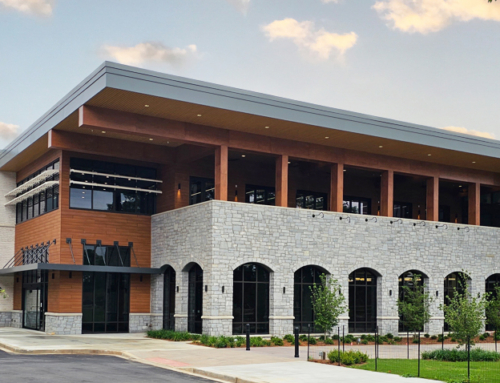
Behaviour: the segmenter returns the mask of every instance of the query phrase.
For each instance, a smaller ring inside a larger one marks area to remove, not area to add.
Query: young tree
[[[7,294],[6,294],[4,289],[0,286],[0,296],[3,296],[4,299],[7,298]]]
[[[445,319],[449,326],[454,338],[459,342],[459,345],[466,345],[469,339],[472,345],[472,340],[481,333],[486,309],[488,305],[488,292],[480,296],[472,296],[469,286],[466,282],[459,281],[463,293],[459,293],[456,289],[452,297],[448,296],[448,304],[439,306],[444,311]]]
[[[430,294],[426,289],[424,284],[418,284],[421,276],[414,273],[412,281],[412,286],[403,286],[402,288],[404,292],[403,298],[398,300],[397,304],[398,306],[399,314],[404,325],[406,327],[411,331],[415,333],[423,330],[424,326],[430,321],[430,305],[432,301]]]
[[[337,280],[332,278],[327,278],[326,274],[320,274],[320,283],[310,287],[311,292],[312,304],[315,315],[315,325],[319,328],[323,329],[325,337],[332,331],[333,327],[337,325],[339,316],[347,311],[345,300],[345,298],[341,292],[340,286]]]
[[[500,286],[496,286],[493,294],[488,297],[489,299],[488,305],[486,311],[486,316],[488,324],[492,325],[495,330],[500,330]]]

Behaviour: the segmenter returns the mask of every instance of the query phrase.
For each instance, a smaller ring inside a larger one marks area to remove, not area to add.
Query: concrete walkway
[[[46,335],[45,333],[22,329],[0,328],[0,347],[8,351],[27,354],[92,354],[113,355],[156,366],[214,378],[229,382],[282,383],[299,383],[315,382],[325,379],[341,382],[359,382],[367,379],[372,383],[409,383],[408,378],[393,375],[306,362],[306,348],[301,346],[301,359],[294,358],[293,347],[254,348],[249,352],[244,349],[215,349],[186,343],[149,339],[143,334],[112,334],[61,336]],[[311,347],[311,355],[317,356],[320,347]],[[432,382],[428,380],[412,378],[409,382]],[[323,349],[328,350],[335,348],[331,346]]]

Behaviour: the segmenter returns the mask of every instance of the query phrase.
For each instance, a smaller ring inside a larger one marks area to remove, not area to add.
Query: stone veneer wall
[[[21,328],[22,326],[22,311],[18,310],[11,310],[9,311],[1,311],[0,314],[0,327],[6,327]]]
[[[0,172],[0,269],[4,267],[7,262],[14,256],[15,236],[15,207],[4,205],[8,201],[4,195],[16,187],[16,174],[12,172]],[[13,308],[14,284],[14,275],[0,276],[0,287],[6,290],[7,299],[0,295],[0,327],[5,326],[20,327],[21,321],[18,312],[12,312]]]
[[[162,314],[138,313],[130,313],[129,316],[129,333],[136,333],[145,332],[151,330],[157,330],[161,329],[163,324],[162,321]]]
[[[431,309],[432,319],[426,331],[433,334],[440,333],[443,325],[443,313],[438,309],[444,298],[444,278],[450,273],[467,269],[471,278],[471,286],[473,294],[485,292],[485,278],[495,273],[500,273],[500,229],[493,228],[428,222],[420,221],[324,212],[324,216],[310,210],[218,201],[209,201],[201,204],[159,214],[152,217],[152,268],[169,264],[176,270],[176,282],[180,290],[176,295],[176,329],[186,330],[187,304],[187,265],[196,261],[204,271],[204,285],[209,286],[203,297],[203,332],[212,335],[231,335],[232,318],[233,270],[244,263],[255,262],[263,264],[272,270],[270,293],[270,331],[274,336],[293,332],[293,298],[294,272],[305,265],[317,265],[327,270],[341,283],[343,294],[348,295],[348,275],[357,269],[367,267],[379,272],[377,319],[381,333],[398,333],[398,276],[409,270],[418,270],[428,276],[426,283],[434,298]],[[163,277],[158,275],[152,282],[152,312],[162,314]],[[347,324],[347,316],[340,323]],[[286,294],[281,293],[286,286]],[[225,285],[225,292],[220,291]]]
[[[45,331],[47,334],[62,335],[78,335],[82,333],[82,313],[51,313],[47,312],[45,315]]]

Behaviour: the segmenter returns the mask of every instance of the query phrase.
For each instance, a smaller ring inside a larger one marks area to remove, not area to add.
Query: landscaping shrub
[[[312,337],[309,339],[310,346],[311,345],[316,345],[317,343],[316,338]]]
[[[264,346],[263,339],[260,337],[251,337],[250,340],[250,346],[253,347],[260,347]]]
[[[239,347],[244,346],[242,345],[246,344],[246,339],[244,337],[238,336],[234,339],[236,339],[236,346]]]
[[[367,335],[366,338],[369,342],[373,342],[375,341],[375,337],[372,335]]]
[[[386,342],[388,341],[388,337],[386,336],[379,336],[379,338],[382,342]]]
[[[495,340],[499,341],[500,339],[500,333],[495,332],[494,339]]]
[[[486,331],[483,335],[485,339],[489,337],[491,335],[487,332]]]
[[[194,335],[187,332],[178,332],[170,330],[153,330],[147,332],[148,337],[159,339],[163,339],[175,341],[185,341],[194,340],[195,337],[201,337],[198,335]]]
[[[364,334],[363,334],[359,337],[363,340],[366,339],[367,336]]]
[[[301,335],[300,334],[299,339],[300,341],[305,342],[307,341],[307,335],[303,335],[305,334]]]
[[[468,354],[466,350],[450,349],[443,350],[438,350],[423,352],[422,354],[422,358],[428,360],[434,360],[452,362],[460,362],[467,361],[468,357]],[[478,348],[471,350],[470,355],[471,361],[478,362],[482,361],[487,362],[495,362],[500,361],[500,353],[492,351],[488,351]]]
[[[363,363],[367,362],[369,358],[367,354],[359,351],[354,351],[340,352],[337,350],[333,350],[327,354],[327,358],[329,359],[331,363],[336,363],[340,362],[345,365],[349,365]]]
[[[433,334],[430,338],[430,339],[435,340],[439,339],[438,338],[438,336],[434,335]]]
[[[401,342],[402,341],[402,337],[396,336],[395,338],[394,336],[394,341],[397,342]]]
[[[271,346],[272,344],[273,343],[269,340],[262,340],[262,345],[265,346]]]
[[[483,334],[479,336],[479,340],[484,341],[486,339]]]
[[[336,334],[332,336],[332,339],[335,340],[339,340],[339,336]]]
[[[276,337],[272,337],[271,340],[272,343],[277,346],[283,346],[283,340],[280,338]]]
[[[387,335],[386,333],[386,337],[389,339],[394,339],[394,335],[392,333],[388,333]]]
[[[377,344],[383,344],[384,343],[382,339],[379,337],[378,337],[376,341]]]
[[[424,335],[425,338],[430,338],[430,334],[427,333],[425,334]]]
[[[333,339],[327,337],[324,341],[325,344],[328,345],[333,345],[334,343]]]
[[[442,336],[444,335],[440,334],[437,336],[437,341],[439,342],[443,342],[444,338],[445,339],[447,338]]]
[[[420,339],[418,338],[413,338],[412,343],[417,344],[421,343],[420,342]]]
[[[290,343],[294,344],[295,340],[295,337],[293,335],[289,334],[288,334],[284,336],[283,339],[284,340]]]

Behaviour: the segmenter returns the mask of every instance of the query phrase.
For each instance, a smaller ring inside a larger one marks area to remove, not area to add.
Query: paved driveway
[[[209,383],[213,381],[168,370],[129,361],[123,359],[110,356],[55,355],[13,355],[0,351],[0,383],[6,383],[10,382],[39,383],[98,383],[106,382],[133,383],[143,382],[154,383],[163,383],[167,382],[176,383]]]

